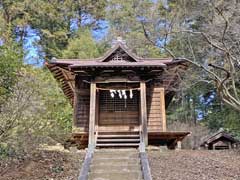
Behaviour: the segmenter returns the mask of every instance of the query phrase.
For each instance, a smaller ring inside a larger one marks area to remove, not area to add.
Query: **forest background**
[[[54,57],[61,58],[92,58],[99,57],[111,47],[111,43],[120,35],[125,41],[128,47],[140,57],[172,57],[176,59],[185,59],[192,63],[182,79],[182,86],[175,90],[176,94],[167,112],[168,130],[187,130],[192,132],[192,136],[186,141],[186,147],[197,148],[201,138],[222,128],[240,138],[240,58],[240,2],[236,0],[199,0],[104,0],[95,1],[85,0],[0,0],[0,157],[25,154],[37,148],[40,144],[57,142],[64,143],[70,136],[72,120],[72,108],[53,76],[43,64]]]

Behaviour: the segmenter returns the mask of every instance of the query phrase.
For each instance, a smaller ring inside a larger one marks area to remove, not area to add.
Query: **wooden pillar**
[[[182,148],[182,144],[180,140],[178,140],[177,143],[177,150],[181,150]]]
[[[145,145],[146,147],[148,144],[148,140],[147,123],[147,111],[146,94],[146,85],[145,81],[141,81],[140,84],[140,93],[141,109],[141,118],[142,134]]]
[[[97,91],[96,94],[96,108],[95,112],[96,110],[95,115],[95,129],[98,134],[99,119],[99,91]]]
[[[165,102],[165,95],[164,88],[160,88],[160,101],[161,105],[160,108],[161,106],[162,120],[162,128],[163,132],[166,132],[167,127],[166,126],[166,117]]]
[[[96,85],[95,81],[92,81],[90,87],[90,103],[89,120],[89,132],[88,145],[92,145],[95,144],[95,128],[96,112],[95,114],[96,108]]]
[[[215,150],[215,144],[213,144],[213,150]]]

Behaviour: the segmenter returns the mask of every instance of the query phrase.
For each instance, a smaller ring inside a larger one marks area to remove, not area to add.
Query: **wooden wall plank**
[[[156,86],[156,84],[154,84],[153,87],[147,89],[148,91],[147,112],[148,116],[148,130],[153,131],[151,130],[166,131],[166,122],[165,107],[164,92],[164,88]]]
[[[161,91],[160,96],[161,107],[162,119],[162,128],[165,133],[167,127],[166,126],[166,119],[165,104],[165,95],[164,88],[160,88]]]
[[[83,81],[84,78],[86,77],[78,76],[79,75],[75,76],[75,84],[74,101],[74,121],[73,125],[75,130],[76,128],[78,133],[84,133],[82,132],[88,133],[89,119],[90,100],[90,89],[89,84],[87,87],[86,85]]]
[[[78,101],[79,97],[78,99],[78,94],[77,92],[79,91],[79,87],[77,83],[78,83],[78,76],[75,76],[75,84],[74,99],[74,103],[73,101],[74,106],[73,104],[74,109],[73,118],[73,122],[72,126],[74,127],[77,126],[78,116],[77,118],[78,110]]]

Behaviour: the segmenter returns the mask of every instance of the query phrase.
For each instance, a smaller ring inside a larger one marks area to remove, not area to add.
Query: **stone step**
[[[132,173],[141,172],[141,169],[136,168],[132,170],[122,167],[124,168],[120,169],[122,168],[116,169],[111,169],[105,170],[107,169],[102,169],[90,170],[90,173],[106,173],[107,171],[107,175],[109,173],[120,173],[118,172],[125,173]]]
[[[131,172],[127,173],[123,172],[118,172],[120,173],[89,173],[89,178],[87,179],[92,180],[142,180],[143,176],[142,178],[142,173],[140,172]]]
[[[139,158],[139,154],[134,152],[127,153],[121,152],[113,153],[109,152],[111,153],[95,153],[93,157],[95,159],[105,159],[107,158],[112,159],[127,158]]]
[[[90,168],[88,180],[143,180],[143,178],[140,161],[139,154],[138,150],[135,148],[129,148],[125,149],[119,148],[108,148],[104,149],[96,149],[94,153]]]
[[[103,165],[91,165],[90,170],[90,172],[100,173],[101,171],[101,173],[108,172],[106,173],[113,172],[132,172],[141,171],[141,167],[139,163],[138,165],[128,165],[124,166],[108,165],[101,166]]]
[[[93,158],[92,163],[101,163],[99,162],[105,163],[109,163],[109,162],[113,163],[124,162],[132,162],[136,163],[135,162],[137,163],[138,162],[139,164],[140,160],[139,158]]]
[[[105,161],[99,160],[93,160],[92,165],[97,166],[138,166],[140,164],[140,160],[131,161],[121,160],[114,161],[110,160]]]

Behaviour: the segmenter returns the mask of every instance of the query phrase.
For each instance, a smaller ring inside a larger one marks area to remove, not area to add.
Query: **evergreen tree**
[[[99,57],[100,56],[100,52],[97,44],[93,38],[92,37],[91,32],[87,29],[85,30],[79,30],[74,37],[70,39],[68,45],[64,51],[63,52],[63,58],[68,58],[72,59],[77,58],[86,59]]]

